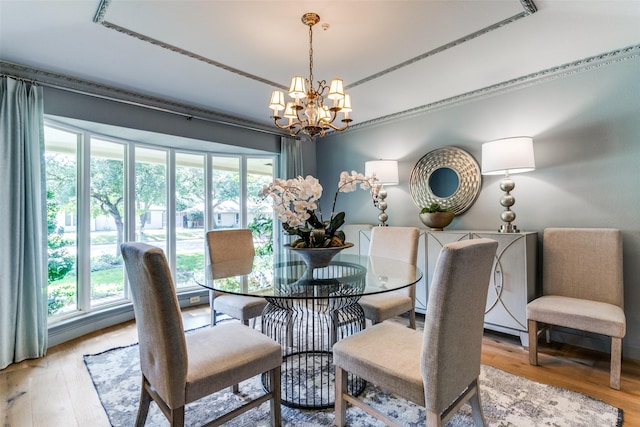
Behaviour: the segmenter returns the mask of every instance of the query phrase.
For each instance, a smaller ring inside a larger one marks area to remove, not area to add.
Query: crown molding
[[[347,130],[341,132],[342,134],[377,125],[386,124],[429,112],[452,107],[469,102],[483,99],[511,91],[516,90],[567,77],[640,57],[640,44],[618,49],[557,66],[475,90],[420,106],[349,126]],[[333,132],[326,136],[327,138],[338,134]]]

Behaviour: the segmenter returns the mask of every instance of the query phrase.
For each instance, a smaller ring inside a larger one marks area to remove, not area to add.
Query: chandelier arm
[[[282,125],[278,123],[278,120],[281,118],[279,117],[273,117],[275,126],[280,129],[291,129],[300,124],[299,122],[294,122],[287,125]]]
[[[321,94],[326,90],[328,89],[329,85],[328,86],[326,80],[322,79],[324,80],[320,80],[316,83],[318,83],[318,93]]]
[[[298,120],[297,124],[301,126],[303,128],[309,125],[308,119],[306,118],[302,118],[304,119]]]
[[[330,120],[324,121],[325,127],[329,127],[335,130],[339,130],[340,129],[333,125],[333,122],[336,120],[339,109],[335,108],[332,108],[328,110],[331,111],[331,116]]]
[[[295,124],[299,125],[301,129],[305,128],[309,125],[309,121],[307,117],[303,117],[301,118],[299,113],[305,109],[301,108],[296,110],[296,112],[297,122],[292,123]]]
[[[351,120],[347,121],[343,127],[340,127],[342,128],[336,126],[331,123],[326,123],[327,126],[336,131],[343,131],[347,129],[350,121]],[[343,121],[344,123],[344,120]]]
[[[307,120],[300,117],[300,111],[303,111],[303,107],[298,108],[300,109],[296,109],[296,116],[298,123],[302,124],[303,120]]]

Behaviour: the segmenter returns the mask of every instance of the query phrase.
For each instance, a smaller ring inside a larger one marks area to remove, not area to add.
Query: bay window
[[[275,155],[221,154],[167,145],[155,145],[130,140],[113,135],[107,136],[49,121],[45,124],[45,157],[47,178],[49,269],[48,297],[50,323],[98,310],[130,303],[129,291],[120,251],[120,243],[127,241],[141,241],[162,248],[167,255],[178,293],[203,289],[198,286],[206,277],[205,233],[208,229],[225,227],[253,229],[258,252],[271,251],[273,217],[269,202],[259,198],[257,194],[262,185],[273,180],[277,159]]]

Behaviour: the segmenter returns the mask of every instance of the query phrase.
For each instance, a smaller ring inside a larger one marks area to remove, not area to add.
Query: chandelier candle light
[[[510,209],[515,203],[515,199],[510,193],[515,187],[514,181],[510,178],[510,174],[521,173],[531,171],[535,169],[535,163],[533,145],[533,139],[530,137],[511,137],[487,142],[482,145],[482,175],[505,175],[500,184],[500,189],[505,192],[501,198],[500,203],[505,209],[501,215],[501,219],[505,222],[498,231],[507,233],[514,232],[519,232],[516,226],[511,224],[516,219],[516,214]]]
[[[296,136],[301,131],[313,141],[316,135],[324,136],[328,130],[342,131],[346,129],[351,121],[348,113],[352,111],[350,95],[344,93],[343,80],[338,78],[333,79],[328,87],[325,80],[318,81],[317,89],[313,85],[313,47],[312,43],[313,35],[312,27],[320,21],[320,17],[315,13],[307,13],[302,16],[302,22],[309,27],[309,78],[305,79],[300,76],[294,76],[291,81],[288,95],[295,100],[284,104],[284,96],[282,92],[277,90],[272,92],[269,108],[273,110],[274,125],[281,129],[288,129],[292,136]],[[342,121],[345,126],[339,127],[333,124],[336,119],[338,111],[344,114]],[[288,124],[280,124],[279,111],[284,110],[284,118],[288,120]],[[325,91],[328,99],[333,101],[332,106],[324,105]]]

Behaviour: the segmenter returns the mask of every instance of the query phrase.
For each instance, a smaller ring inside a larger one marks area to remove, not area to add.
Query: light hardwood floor
[[[0,372],[0,420],[2,427],[61,427],[110,426],[84,364],[82,356],[137,342],[135,325],[133,321],[98,331],[50,349],[46,357],[14,364]],[[623,360],[621,392],[609,388],[609,355],[568,346],[540,346],[540,367],[529,366],[527,350],[522,348],[516,338],[487,331],[483,343],[482,363],[537,381],[577,391],[600,399],[624,410],[624,426],[640,426],[640,361]],[[183,313],[185,328],[192,328],[207,324],[210,311],[205,307],[189,308]]]

